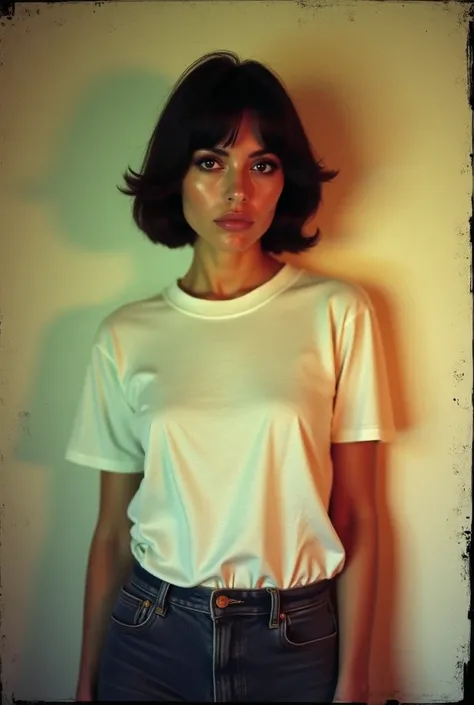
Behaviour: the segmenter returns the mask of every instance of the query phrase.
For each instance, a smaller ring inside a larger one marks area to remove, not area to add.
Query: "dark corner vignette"
[[[15,6],[16,4],[14,0],[0,0],[0,20],[3,18],[8,20],[12,20],[15,15]],[[72,1],[70,0],[25,0],[24,4],[28,4],[30,2],[35,2],[35,4],[59,4],[57,3],[65,4]],[[102,5],[107,0],[103,0],[102,2],[96,0],[92,3],[95,5]],[[85,0],[86,3],[90,0]]]
[[[12,19],[15,13],[15,2],[7,0],[0,0],[0,18]]]

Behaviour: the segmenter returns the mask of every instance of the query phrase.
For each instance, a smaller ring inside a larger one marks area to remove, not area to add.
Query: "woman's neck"
[[[232,270],[219,269],[214,265],[207,265],[195,257],[188,272],[177,282],[181,289],[194,297],[212,300],[222,300],[236,298],[246,294],[265,283],[281,270],[284,265],[263,252],[263,256],[260,262],[253,262],[245,267],[241,266]]]

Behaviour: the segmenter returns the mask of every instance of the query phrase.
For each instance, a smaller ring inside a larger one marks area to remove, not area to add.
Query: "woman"
[[[377,441],[388,439],[392,428],[378,326],[370,302],[361,289],[277,262],[270,253],[300,252],[314,246],[319,236],[303,237],[302,226],[319,207],[322,183],[335,177],[314,159],[297,112],[280,82],[270,70],[255,61],[242,62],[231,52],[219,52],[202,57],[182,76],[164,108],[149,145],[140,175],[130,170],[124,193],[134,196],[134,220],[151,241],[171,248],[193,246],[193,260],[187,273],[154,298],[125,305],[107,317],[99,327],[67,456],[70,461],[101,470],[100,509],[90,551],[86,584],[82,652],[76,699],[180,701],[350,701],[366,699],[376,571],[374,476]],[[337,614],[332,587],[337,586]]]

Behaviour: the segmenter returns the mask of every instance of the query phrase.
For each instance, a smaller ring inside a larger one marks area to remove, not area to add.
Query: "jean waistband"
[[[134,559],[131,579],[137,583],[148,592],[155,603],[155,611],[162,615],[166,614],[167,602],[210,614],[213,619],[235,615],[269,614],[270,618],[270,626],[275,628],[278,624],[282,613],[314,604],[331,597],[330,589],[332,581],[326,579],[301,587],[282,589],[272,587],[252,589],[220,588],[216,589],[202,586],[194,587],[182,587],[173,585],[149,573]]]

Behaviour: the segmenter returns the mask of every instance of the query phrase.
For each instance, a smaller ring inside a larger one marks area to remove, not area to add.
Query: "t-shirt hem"
[[[72,451],[70,451],[65,454],[65,459],[69,462],[94,469],[113,472],[124,473],[138,473],[143,472],[143,466],[134,466],[122,463],[119,461],[113,461],[109,459],[101,458]]]
[[[376,427],[352,430],[344,430],[331,438],[331,443],[365,442],[363,441],[379,441],[385,443],[391,442],[395,439],[396,435],[395,431],[392,429]]]

